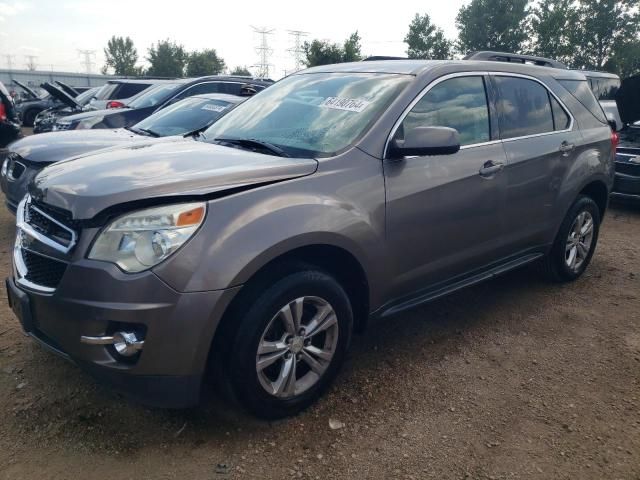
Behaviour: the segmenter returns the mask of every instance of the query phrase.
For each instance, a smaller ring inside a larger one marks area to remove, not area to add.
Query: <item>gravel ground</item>
[[[375,322],[365,335],[356,338],[345,368],[331,391],[310,410],[292,419],[270,423],[254,420],[210,395],[199,408],[187,411],[151,410],[126,401],[22,335],[4,297],[0,296],[0,479],[171,479],[282,478],[461,479],[640,479],[640,208],[616,207],[608,212],[595,258],[584,278],[570,285],[549,285],[527,268],[461,292],[385,322]],[[13,218],[0,207],[0,276],[9,275]]]

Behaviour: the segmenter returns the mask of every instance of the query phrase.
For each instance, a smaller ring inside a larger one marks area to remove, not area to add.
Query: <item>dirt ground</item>
[[[199,408],[187,411],[151,410],[129,402],[100,386],[72,365],[52,355],[23,335],[2,294],[0,298],[0,479],[224,479],[228,478],[511,479],[640,479],[640,208],[617,207],[610,209],[592,265],[583,279],[566,286],[549,285],[527,268],[458,293],[407,314],[372,325],[364,336],[357,337],[346,365],[335,386],[318,404],[296,418],[272,423],[257,421],[212,397]],[[0,207],[0,277],[9,275],[13,217]],[[331,429],[329,420],[342,422],[342,428]]]

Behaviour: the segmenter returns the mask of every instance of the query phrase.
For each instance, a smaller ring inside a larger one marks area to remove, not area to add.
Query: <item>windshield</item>
[[[211,124],[236,104],[228,101],[217,99],[208,99],[195,97],[191,97],[183,100],[161,110],[135,125],[133,129],[142,130],[159,136],[182,135],[205,127]]]
[[[412,77],[403,75],[340,73],[297,74],[282,80],[240,105],[204,132],[205,139],[212,142],[219,138],[250,139],[270,143],[295,156],[332,156],[352,144],[380,114],[409,82]]]
[[[75,99],[76,102],[81,105],[85,105],[87,103],[93,98],[96,93],[96,89],[90,89],[78,95]]]
[[[180,86],[180,84],[163,84],[151,88],[145,91],[133,99],[128,105],[131,108],[141,108],[152,107],[158,105],[166,100],[170,94]]]

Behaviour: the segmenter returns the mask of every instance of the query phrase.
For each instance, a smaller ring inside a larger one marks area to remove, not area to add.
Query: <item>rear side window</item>
[[[550,99],[551,103],[554,121],[554,129],[557,131],[565,130],[569,128],[571,121],[569,116],[559,103],[554,97],[550,95]]]
[[[545,133],[554,131],[554,123],[551,105],[547,89],[539,83],[528,79],[512,77],[503,77],[497,76],[495,80],[499,95],[498,105],[500,114],[502,138],[505,139]]]
[[[106,100],[111,99],[111,96],[116,89],[119,84],[115,83],[107,83],[102,87],[97,92],[94,97],[97,100]]]
[[[559,83],[566,89],[597,119],[603,123],[607,123],[606,117],[599,103],[596,99],[587,81],[585,80],[558,80]]]
[[[432,126],[440,126],[454,128],[459,132],[461,145],[468,145],[490,141],[490,126],[487,100],[483,78],[479,76],[471,76],[469,77],[459,77],[446,80],[434,86],[421,98],[407,115],[397,133],[395,138],[403,138],[407,132],[417,127]]]
[[[149,84],[139,83],[123,83],[120,87],[115,93],[111,99],[124,99],[132,97],[149,87]]]

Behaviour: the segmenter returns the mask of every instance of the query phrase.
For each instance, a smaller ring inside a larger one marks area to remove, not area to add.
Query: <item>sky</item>
[[[292,48],[294,39],[287,31],[294,30],[308,32],[307,41],[315,38],[341,43],[356,29],[362,38],[362,50],[364,55],[406,55],[406,44],[402,43],[410,22],[416,13],[428,13],[434,22],[444,30],[446,36],[452,39],[456,37],[455,18],[460,6],[469,0],[449,0],[445,2],[402,0],[396,2],[333,0],[302,2],[298,0],[245,0],[224,2],[193,0],[178,2],[138,0],[0,0],[0,68],[7,68],[9,54],[13,68],[26,68],[29,55],[33,56],[38,69],[82,72],[86,70],[79,50],[94,50],[92,71],[98,73],[104,62],[103,50],[112,35],[132,37],[142,65],[148,48],[156,41],[167,38],[183,45],[188,51],[214,47],[230,67],[255,65],[259,60],[256,50],[261,38],[251,28],[274,30],[267,37],[270,49],[271,77],[277,80],[294,67],[293,55],[288,50]]]

